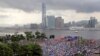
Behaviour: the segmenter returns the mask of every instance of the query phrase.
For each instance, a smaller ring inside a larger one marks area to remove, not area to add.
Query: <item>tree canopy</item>
[[[0,43],[0,56],[13,56],[13,50],[7,45],[3,43]]]
[[[24,56],[42,56],[42,50],[40,46],[36,44],[30,44],[26,45],[23,45],[21,48],[21,54],[19,55]]]

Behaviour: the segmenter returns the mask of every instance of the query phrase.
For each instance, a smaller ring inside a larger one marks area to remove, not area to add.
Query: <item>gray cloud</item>
[[[76,10],[78,12],[84,12],[88,13],[93,12],[99,12],[100,10],[100,6],[99,8],[100,2],[100,0],[0,0],[0,5],[1,7],[5,7],[6,9],[6,7],[10,8],[14,8],[23,10],[29,12],[30,12],[34,10],[40,10],[41,8],[41,4],[43,1],[47,4],[47,8],[49,9],[56,10],[68,10],[66,9]]]

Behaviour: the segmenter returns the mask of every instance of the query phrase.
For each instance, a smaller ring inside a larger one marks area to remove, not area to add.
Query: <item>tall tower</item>
[[[45,3],[42,3],[42,27],[44,30],[47,26],[46,25],[46,7]]]

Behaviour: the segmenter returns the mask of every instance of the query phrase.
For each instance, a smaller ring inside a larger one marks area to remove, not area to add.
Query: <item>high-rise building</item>
[[[30,24],[30,29],[38,29],[38,24]]]
[[[64,26],[64,19],[61,18],[63,17],[56,17],[55,24],[56,29],[62,29]]]
[[[42,27],[44,30],[47,26],[46,21],[46,7],[45,3],[42,3]]]
[[[97,19],[94,17],[90,17],[90,19],[88,25],[90,28],[95,28],[95,26],[97,23]]]
[[[55,27],[55,16],[47,16],[47,28],[50,29],[54,29]]]

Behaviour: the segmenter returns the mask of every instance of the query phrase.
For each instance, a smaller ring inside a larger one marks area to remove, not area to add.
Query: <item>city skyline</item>
[[[20,24],[36,23],[39,23],[37,24],[41,23],[42,19],[40,18],[42,18],[41,13],[42,15],[41,10],[42,5],[41,7],[41,5],[43,1],[39,0],[20,0],[22,1],[18,0],[8,0],[10,1],[6,0],[0,0],[0,26],[3,26],[7,24],[9,25]],[[45,4],[46,2],[47,8],[47,15],[61,16],[64,20],[65,23],[71,21],[87,20],[89,20],[91,16],[96,17],[100,22],[100,15],[99,17],[100,13],[99,3],[100,1],[98,0],[83,0],[85,1],[81,0],[83,1],[78,0],[72,1],[74,0],[49,0],[51,1],[47,0],[44,0]]]
[[[42,3],[42,27],[45,28],[47,27],[47,23],[46,25],[47,22],[46,15],[46,4],[44,3]]]

